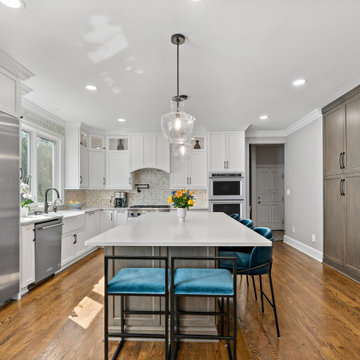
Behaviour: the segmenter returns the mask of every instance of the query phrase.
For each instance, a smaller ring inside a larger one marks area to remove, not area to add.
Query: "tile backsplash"
[[[134,172],[134,184],[149,184],[149,189],[145,189],[138,193],[136,189],[126,191],[128,196],[128,206],[135,205],[162,205],[167,204],[167,200],[170,194],[170,175],[163,171],[156,169],[142,169]],[[69,200],[79,201],[85,203],[85,208],[102,207],[112,207],[114,194],[116,192],[121,191],[121,189],[117,190],[87,190],[65,190],[65,204],[68,204]],[[195,207],[208,207],[208,197],[207,190],[195,190]]]

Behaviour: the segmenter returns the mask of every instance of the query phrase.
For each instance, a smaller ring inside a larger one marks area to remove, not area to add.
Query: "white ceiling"
[[[26,9],[21,11],[9,9],[0,4],[0,47],[36,75],[25,83],[35,91],[27,95],[28,99],[67,121],[83,121],[92,126],[108,129],[124,129],[144,131],[158,128],[161,114],[169,111],[171,98],[176,91],[176,47],[170,43],[170,35],[181,31],[188,39],[180,49],[180,92],[189,95],[185,110],[198,118],[198,129],[241,129],[250,124],[257,130],[283,130],[316,108],[320,108],[360,83],[360,48],[359,44],[360,22],[360,2],[356,0],[204,0],[195,2],[190,0],[26,0]],[[291,86],[291,80],[304,76],[309,81],[305,87],[296,89]],[[84,84],[98,84],[99,90],[93,94],[85,90]],[[258,117],[263,113],[269,114],[268,121],[260,121]],[[128,121],[122,125],[115,120],[121,116]]]

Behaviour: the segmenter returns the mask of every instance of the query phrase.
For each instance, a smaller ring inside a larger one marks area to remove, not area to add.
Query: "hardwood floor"
[[[265,303],[265,314],[261,313],[260,301],[255,302],[252,286],[247,290],[246,281],[239,279],[240,293],[238,305],[238,359],[278,359],[295,360],[322,359],[326,360],[337,359],[351,360],[360,359],[360,285],[328,267],[323,265],[281,242],[276,242],[275,249],[273,275],[280,324],[281,338],[277,339],[272,310],[269,305]],[[103,359],[103,298],[102,294],[103,252],[99,250],[32,291],[20,301],[11,303],[0,310],[0,359],[48,360],[69,359]],[[222,343],[187,343],[181,346],[178,359],[195,360],[203,359],[216,360],[226,360],[227,356],[226,345]],[[163,359],[163,344],[154,342],[127,342],[119,359],[125,360],[140,359]]]

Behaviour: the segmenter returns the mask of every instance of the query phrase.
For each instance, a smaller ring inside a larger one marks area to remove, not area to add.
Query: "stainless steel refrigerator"
[[[8,300],[17,295],[19,291],[19,202],[20,200],[19,189],[19,120],[0,112],[0,307]]]

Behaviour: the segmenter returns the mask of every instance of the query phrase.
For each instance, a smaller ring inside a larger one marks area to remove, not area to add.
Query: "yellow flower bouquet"
[[[171,195],[168,199],[168,203],[172,204],[174,208],[186,208],[187,210],[194,205],[194,191],[192,191],[188,189],[181,189],[183,190],[172,191]]]

